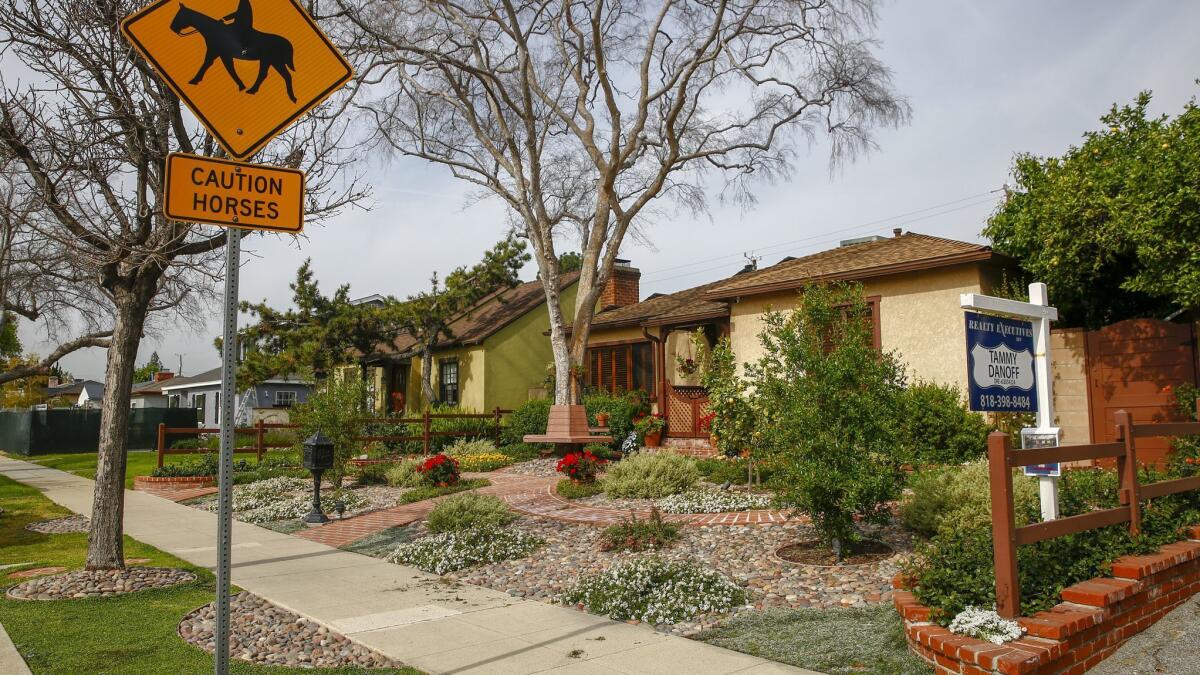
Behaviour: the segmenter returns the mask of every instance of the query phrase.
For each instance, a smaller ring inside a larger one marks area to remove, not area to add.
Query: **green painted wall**
[[[543,303],[483,342],[486,353],[486,374],[484,380],[484,411],[498,406],[505,409],[513,409],[529,399],[529,389],[542,386],[552,357],[550,338],[545,333],[550,328],[548,307]],[[573,316],[578,285],[572,285],[560,294],[564,315]]]

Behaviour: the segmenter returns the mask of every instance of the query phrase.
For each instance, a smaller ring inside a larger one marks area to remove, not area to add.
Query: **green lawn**
[[[192,610],[213,600],[214,579],[211,573],[126,536],[125,556],[151,558],[149,565],[179,567],[192,571],[199,578],[190,584],[107,598],[53,601],[16,601],[0,595],[0,620],[34,673],[131,673],[205,674],[213,672],[212,656],[184,642],[176,633],[178,622]],[[45,535],[24,530],[25,523],[70,514],[47,499],[35,490],[0,475],[0,504],[6,511],[0,518],[0,565],[31,562],[35,566],[82,567],[86,553],[86,533]],[[420,675],[417,670],[304,669],[258,666],[235,660],[231,671],[238,674],[277,675],[296,673],[400,673],[404,675]],[[25,567],[0,569],[0,586],[5,588],[20,581],[8,575]]]
[[[93,452],[80,453],[37,455],[31,456],[7,455],[13,458],[32,462],[78,475],[90,479],[95,479],[97,457],[97,453]],[[127,455],[127,463],[125,483],[127,489],[132,489],[135,476],[150,475],[158,463],[155,451],[129,451]],[[163,464],[176,464],[185,462],[197,455],[166,455]],[[296,455],[286,450],[278,450],[265,453],[264,457],[288,457]],[[252,466],[256,462],[251,454],[237,454],[234,459],[248,459]]]
[[[697,639],[711,644],[799,667],[832,674],[853,673],[870,673],[878,675],[928,675],[934,670],[922,660],[908,651],[900,620],[890,603],[865,608],[785,610],[779,609],[746,613],[715,629],[702,633]]]

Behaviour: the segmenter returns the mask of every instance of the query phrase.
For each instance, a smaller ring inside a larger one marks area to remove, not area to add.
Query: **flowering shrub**
[[[471,439],[463,438],[456,441],[446,449],[445,454],[453,457],[460,458],[467,456],[480,454],[495,453],[498,451],[495,443],[487,439]]]
[[[581,453],[569,453],[557,463],[556,470],[575,481],[587,483],[595,482],[600,469],[605,462],[594,455],[591,451],[586,450]]]
[[[765,495],[744,492],[706,489],[694,489],[666,497],[657,502],[658,508],[667,513],[717,513],[767,508],[770,504],[771,498]]]
[[[505,454],[498,452],[470,454],[458,458],[460,471],[479,472],[483,472],[492,471],[509,465],[513,463],[513,459]]]
[[[664,522],[658,508],[652,508],[649,519],[645,521],[639,521],[633,511],[629,520],[623,520],[620,524],[611,526],[604,530],[600,539],[600,549],[606,551],[640,551],[664,548],[680,538],[679,526],[672,523]]]
[[[584,577],[559,599],[563,604],[583,604],[589,611],[619,620],[636,620],[654,624],[681,622],[709,612],[722,612],[745,602],[744,590],[718,573],[685,562],[668,562],[656,557],[644,557],[616,564],[603,572]]]
[[[542,539],[518,530],[489,527],[476,527],[427,536],[416,541],[398,545],[386,558],[389,562],[411,565],[430,573],[443,574],[478,564],[497,562],[527,556],[543,544]]]
[[[703,415],[699,418],[699,427],[702,432],[711,432],[712,424],[716,417],[716,412],[710,412]]]
[[[1021,628],[1016,621],[1004,619],[993,610],[987,610],[973,606],[968,606],[951,621],[949,630],[955,633],[991,642],[995,644],[1002,644],[1019,638],[1025,633],[1025,629]]]
[[[406,487],[413,488],[421,486],[424,482],[424,477],[420,471],[422,463],[419,459],[410,459],[401,461],[389,467],[385,475],[386,480],[388,485],[394,487]]]
[[[417,470],[425,477],[426,481],[436,486],[447,486],[458,482],[460,476],[459,461],[444,454],[439,454],[429,458]]]
[[[648,434],[661,433],[666,425],[666,418],[660,413],[654,413],[652,414],[643,416],[635,421],[634,426],[635,430],[643,436]]]

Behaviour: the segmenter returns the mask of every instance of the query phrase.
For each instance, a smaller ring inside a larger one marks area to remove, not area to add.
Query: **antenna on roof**
[[[743,252],[744,257],[748,262],[748,263],[743,271],[754,271],[758,269],[758,263],[762,258],[764,256],[755,256],[753,251]]]

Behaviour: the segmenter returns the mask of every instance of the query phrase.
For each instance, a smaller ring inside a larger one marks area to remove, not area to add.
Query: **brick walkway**
[[[552,477],[536,477],[500,472],[484,474],[467,474],[471,478],[486,477],[492,484],[476,491],[482,494],[494,495],[504,500],[512,510],[531,516],[569,523],[596,526],[610,526],[630,517],[631,511],[576,504],[557,495],[554,489],[559,479]],[[341,547],[393,527],[407,525],[423,519],[444,496],[362,514],[298,532],[297,536],[334,547]],[[710,514],[663,514],[664,520],[691,526],[769,524],[789,521],[787,513],[776,510],[755,510],[751,511]],[[637,518],[644,520],[650,517],[649,511],[633,511]]]
[[[169,484],[150,486],[139,486],[135,489],[141,492],[173,501],[179,502],[216,493],[218,489],[214,486],[205,487],[173,486]]]

